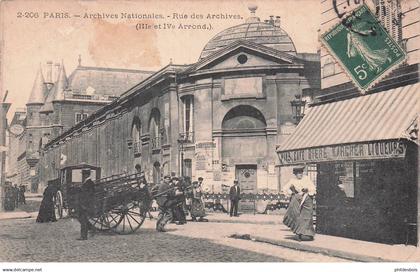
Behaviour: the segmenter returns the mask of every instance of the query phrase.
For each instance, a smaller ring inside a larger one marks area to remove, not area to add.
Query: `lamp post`
[[[296,94],[298,95],[295,95],[295,99],[291,101],[290,101],[292,109],[293,117],[296,121],[296,125],[297,124],[301,121],[304,116],[304,112],[306,103],[306,101],[302,100],[302,98],[300,94]]]
[[[179,136],[178,140],[180,155],[180,165],[181,169],[180,174],[181,172],[181,177],[185,176],[184,175],[184,145],[187,141],[186,135],[184,133],[180,133]]]

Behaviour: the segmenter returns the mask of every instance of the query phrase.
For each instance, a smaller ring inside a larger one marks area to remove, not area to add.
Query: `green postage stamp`
[[[385,29],[368,7],[365,4],[354,10],[351,15],[325,33],[321,37],[321,42],[327,47],[330,52],[342,66],[362,93],[364,93],[382,78],[403,62],[406,58],[406,54],[404,51]]]

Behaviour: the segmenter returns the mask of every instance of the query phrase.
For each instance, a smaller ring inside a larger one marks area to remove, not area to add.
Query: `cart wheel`
[[[101,231],[106,231],[110,230],[111,226],[110,225],[110,219],[108,214],[105,214],[98,217],[95,217],[89,218],[89,222],[96,230]]]
[[[110,223],[110,227],[112,231],[121,234],[130,234],[136,232],[140,227],[143,223],[145,219],[146,210],[142,206],[142,201],[132,201],[132,202],[122,205],[108,213],[107,217]]]
[[[55,215],[57,220],[63,218],[63,199],[61,191],[57,191],[55,198],[54,208],[55,212]]]

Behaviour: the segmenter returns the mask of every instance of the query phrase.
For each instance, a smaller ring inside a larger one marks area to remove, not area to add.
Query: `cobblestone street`
[[[337,262],[343,260],[322,255],[293,250],[267,244],[228,238],[228,236],[238,231],[244,231],[250,228],[259,228],[264,227],[272,231],[279,226],[262,226],[254,224],[210,223],[189,223],[183,226],[169,225],[167,233],[159,233],[154,230],[155,221],[146,220],[143,226],[137,233],[129,235],[119,235],[99,233],[87,241],[79,241],[75,239],[79,236],[79,223],[73,219],[64,219],[54,223],[37,224],[33,218],[29,219],[7,220],[0,220],[0,242],[2,250],[0,252],[0,261],[30,262],[135,262],[253,262],[314,261]]]

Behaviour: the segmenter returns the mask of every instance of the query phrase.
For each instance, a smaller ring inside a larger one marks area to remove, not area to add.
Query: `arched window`
[[[133,120],[131,132],[131,138],[133,142],[133,147],[135,156],[136,155],[141,154],[141,124],[140,120],[136,115]]]
[[[267,133],[266,126],[267,128],[266,120],[261,111],[260,111],[254,107],[247,105],[241,105],[231,109],[225,116],[222,123],[222,159],[229,158],[240,158],[245,160],[248,162],[256,159],[257,158],[264,158],[267,154]]]
[[[159,110],[155,108],[152,111],[149,123],[149,129],[152,149],[159,149],[161,145],[161,141],[160,124],[160,114]]]
[[[236,107],[235,107],[228,112],[225,116],[222,123],[222,127],[224,131],[235,130],[239,130],[244,131],[258,129],[266,129],[266,122],[264,117],[262,113],[254,107],[246,105],[241,105]]]
[[[185,141],[189,142],[193,142],[194,138],[193,136],[194,134],[194,96],[190,95],[186,95],[181,98],[182,104],[182,136]]]

